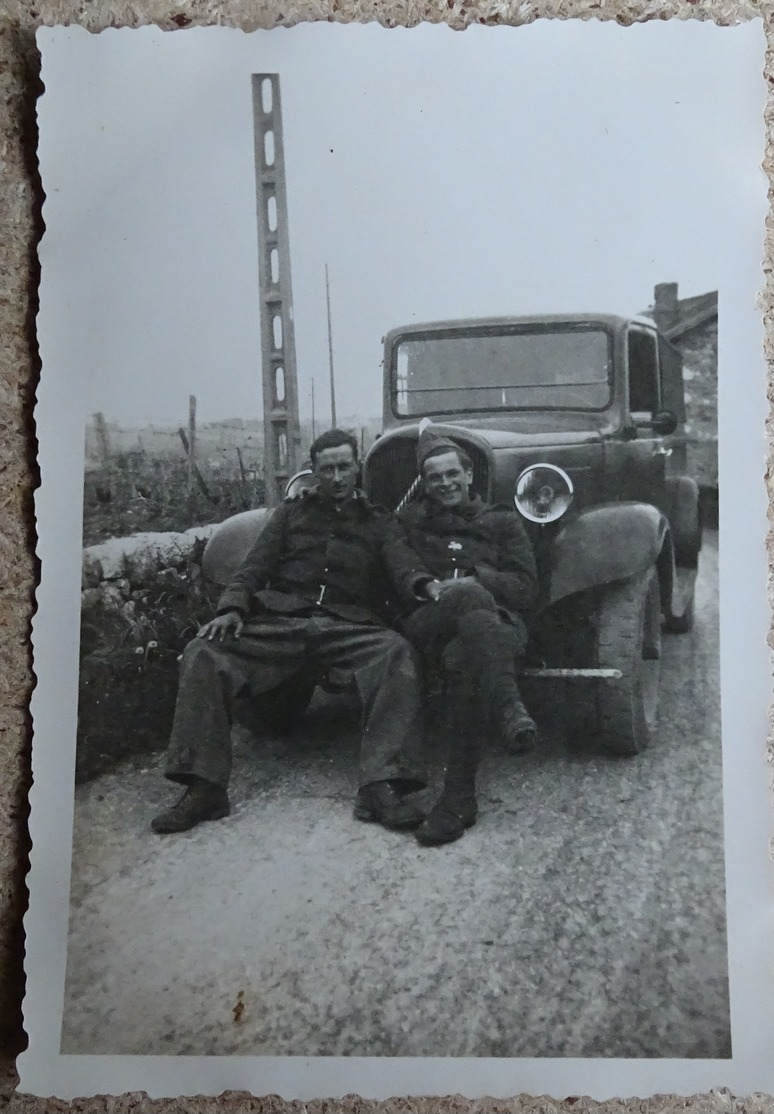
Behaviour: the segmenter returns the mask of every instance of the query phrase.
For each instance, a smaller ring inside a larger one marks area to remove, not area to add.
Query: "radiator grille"
[[[417,475],[416,458],[416,438],[379,441],[369,455],[365,476],[365,486],[369,499],[374,503],[394,511],[414,483]],[[481,449],[455,434],[455,438],[468,452],[473,464],[473,491],[484,499],[488,498],[488,459]]]

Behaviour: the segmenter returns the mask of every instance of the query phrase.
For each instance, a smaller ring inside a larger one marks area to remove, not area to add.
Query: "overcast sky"
[[[308,416],[311,378],[315,376],[319,418],[327,412],[327,349],[324,266],[330,267],[340,414],[377,415],[381,410],[380,339],[393,325],[436,318],[569,311],[637,312],[650,303],[655,282],[679,281],[681,297],[733,285],[735,250],[761,237],[759,206],[743,204],[761,193],[753,159],[763,101],[759,28],[670,20],[623,28],[614,23],[541,21],[521,29],[420,27],[411,31],[323,24],[251,35],[225,30],[87,32],[57,29],[57,52],[43,56],[42,169],[49,227],[41,250],[45,317],[44,360],[63,374],[85,368],[90,378],[85,408],[127,425],[184,422],[189,392],[197,395],[200,420],[262,416],[251,72],[279,71],[283,101],[300,404]]]

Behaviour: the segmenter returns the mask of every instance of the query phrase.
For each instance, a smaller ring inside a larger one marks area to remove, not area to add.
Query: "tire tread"
[[[641,664],[643,628],[649,593],[654,590],[653,585],[658,583],[656,568],[652,566],[642,573],[608,588],[600,606],[597,645],[597,660],[599,665],[621,669],[623,676],[619,681],[605,684],[597,690],[597,714],[599,737],[605,749],[620,756],[633,756],[645,748],[650,740],[645,715],[634,706],[637,671]]]

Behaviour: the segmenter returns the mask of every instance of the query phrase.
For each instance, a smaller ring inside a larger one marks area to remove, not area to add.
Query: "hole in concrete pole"
[[[265,114],[269,114],[272,110],[273,96],[272,82],[270,78],[265,78],[261,84],[261,95],[262,107]]]
[[[279,280],[279,256],[277,248],[271,250],[270,255],[270,276],[272,284],[277,284]]]
[[[276,231],[277,227],[277,207],[276,198],[272,193],[267,200],[267,217],[270,231]]]
[[[285,401],[285,380],[284,369],[281,365],[276,367],[275,372],[275,400],[277,403],[281,403]]]
[[[268,130],[264,136],[264,152],[265,164],[268,166],[273,166],[275,158],[274,133],[273,130]]]
[[[273,317],[272,325],[274,345],[275,349],[280,350],[282,347],[283,338],[282,329],[282,317],[278,314]]]

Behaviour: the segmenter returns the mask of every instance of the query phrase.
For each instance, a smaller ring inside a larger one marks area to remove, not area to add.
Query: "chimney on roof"
[[[654,307],[653,316],[658,327],[663,331],[667,331],[679,322],[678,283],[662,283],[656,285],[654,289]]]

